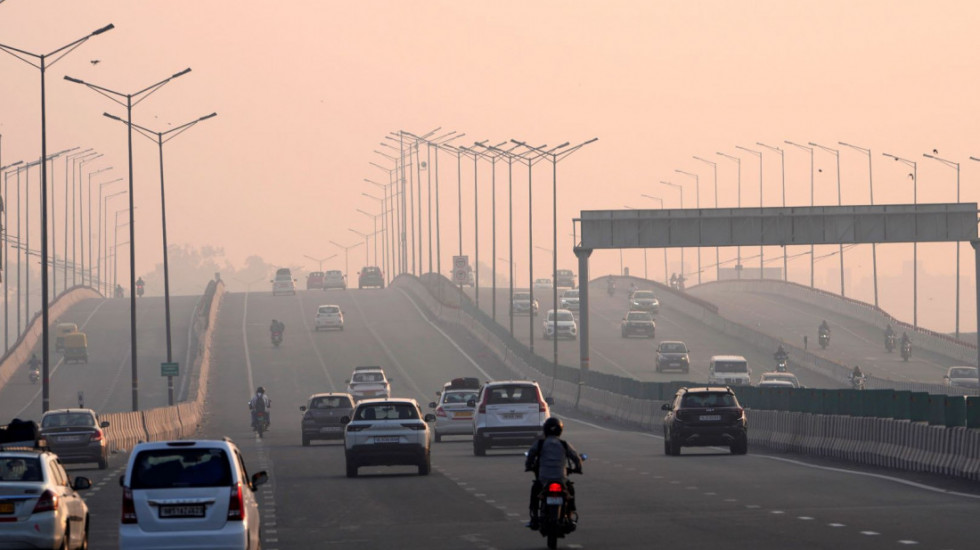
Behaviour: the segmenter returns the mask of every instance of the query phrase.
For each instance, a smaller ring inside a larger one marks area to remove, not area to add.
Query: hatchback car
[[[519,380],[489,382],[483,386],[478,397],[471,403],[475,406],[473,450],[475,456],[484,456],[487,450],[493,447],[508,447],[529,445],[540,436],[543,422],[550,416],[550,405],[554,402],[552,398],[544,398],[538,384],[533,381]]]
[[[563,291],[560,297],[560,307],[564,309],[575,311],[579,310],[580,304],[579,289],[569,289],[564,291]]]
[[[346,279],[343,273],[339,270],[329,270],[325,272],[322,288],[325,290],[332,289],[346,289]]]
[[[546,318],[543,322],[543,333],[542,337],[545,339],[558,338],[569,338],[573,340],[577,338],[577,325],[573,313],[565,309],[559,309],[556,314],[555,310],[548,310]]]
[[[349,379],[345,382],[348,384],[348,393],[357,401],[370,398],[386,398],[390,397],[390,384],[383,369],[378,366],[357,366]]]
[[[629,311],[623,319],[621,323],[621,335],[624,339],[634,335],[641,335],[651,339],[655,337],[656,329],[656,325],[651,314],[643,311]]]
[[[739,404],[733,391],[729,387],[707,386],[709,387],[683,388],[678,390],[672,402],[664,404],[662,408],[666,413],[663,421],[664,435],[664,450],[666,455],[679,455],[683,446],[708,446],[721,445],[728,446],[732,454],[746,454],[748,448],[747,429],[747,420],[744,410]]]
[[[661,341],[657,348],[656,369],[657,372],[663,372],[667,370],[676,370],[684,373],[688,373],[690,369],[690,363],[689,350],[684,342],[680,341]]]
[[[978,368],[970,366],[954,366],[948,368],[946,375],[944,377],[944,384],[949,387],[978,388]]]
[[[314,289],[322,289],[323,285],[324,273],[319,271],[315,272],[308,273],[306,284],[306,288],[309,290]]]
[[[0,548],[55,548],[71,550],[88,548],[89,532],[89,509],[78,492],[91,487],[91,481],[85,477],[76,477],[72,482],[54,453],[37,450],[4,450],[4,441],[0,436]]]
[[[535,316],[538,314],[539,304],[537,300],[532,301],[530,292],[515,292],[513,296],[512,305],[512,310],[515,315],[520,314],[526,314],[531,316]]]
[[[629,306],[631,310],[635,310],[648,311],[652,313],[658,313],[660,309],[660,303],[653,291],[645,290],[637,290],[631,295]]]
[[[361,466],[379,466],[412,465],[417,466],[419,475],[428,475],[431,468],[429,424],[437,419],[431,414],[422,415],[417,402],[413,399],[371,399],[358,403],[351,417],[344,417],[346,427],[344,437],[345,445],[346,477],[356,477]]]
[[[344,318],[341,308],[337,305],[320,305],[315,316],[315,331],[330,329],[344,330]]]
[[[800,388],[802,387],[798,379],[795,374],[788,372],[768,372],[761,375],[759,383],[759,387],[766,387],[762,385],[768,382],[779,381],[789,383],[794,388]]]
[[[97,463],[100,469],[106,469],[108,465],[108,453],[107,444],[103,429],[109,426],[108,422],[98,420],[96,413],[91,409],[58,409],[49,411],[42,416],[40,424],[42,437],[47,441],[48,448],[57,455],[62,463]]]
[[[275,278],[271,281],[273,285],[272,292],[273,296],[284,294],[289,294],[296,295],[295,279],[292,277],[290,268],[279,268],[276,273]]]
[[[354,405],[354,401],[350,394],[344,393],[331,392],[311,395],[307,405],[302,406],[298,409],[304,413],[301,424],[302,438],[302,445],[308,447],[313,440],[343,440],[344,424],[340,421],[343,417],[351,415]]]
[[[227,438],[223,440],[185,440],[139,443],[133,448],[125,473],[120,479],[123,490],[119,543],[119,549],[208,548],[259,548],[261,520],[255,490],[269,479],[264,470],[249,477],[241,452],[233,442]]]
[[[376,266],[368,266],[363,268],[358,274],[358,287],[361,289],[368,287],[384,288],[385,284],[383,274],[380,268]]]
[[[478,396],[480,385],[479,380],[475,378],[457,378],[445,384],[443,390],[437,393],[439,401],[429,403],[429,408],[435,409],[436,423],[434,427],[434,437],[436,442],[440,442],[443,436],[450,435],[466,435],[471,436],[473,432],[473,418],[475,410],[475,401]]]

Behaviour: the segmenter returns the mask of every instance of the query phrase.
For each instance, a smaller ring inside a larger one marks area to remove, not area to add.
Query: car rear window
[[[374,403],[358,407],[354,414],[354,418],[358,420],[402,420],[419,419],[418,409],[409,403]]]
[[[58,414],[50,414],[43,417],[41,428],[68,427],[92,427],[96,425],[91,415],[83,413],[60,413]]]
[[[131,489],[149,489],[166,488],[231,486],[232,474],[229,460],[225,451],[219,448],[186,448],[174,449],[169,448],[141,451],[133,462],[130,483]]]
[[[973,378],[977,377],[977,369],[973,368],[952,368],[950,372],[949,376],[953,378]]]
[[[734,361],[719,361],[715,363],[715,372],[724,373],[746,373],[748,368],[746,362]]]
[[[703,392],[701,393],[688,393],[684,395],[681,406],[685,408],[704,408],[725,407],[736,406],[734,396],[728,393],[712,392]]]
[[[687,351],[686,346],[681,343],[661,343],[661,351],[668,353],[686,353]]]
[[[0,483],[5,482],[38,482],[43,481],[41,469],[40,459],[35,457],[6,457],[0,459]]]
[[[521,385],[509,385],[505,386],[499,386],[487,389],[487,404],[526,403],[537,403],[539,400],[538,390],[535,386]]]
[[[318,313],[323,314],[332,314],[339,313],[339,307],[335,306],[323,306],[318,309]]]
[[[636,291],[633,296],[636,299],[651,299],[655,298],[654,292],[649,291]]]
[[[647,321],[652,320],[652,316],[650,314],[643,312],[632,312],[628,314],[628,321]]]
[[[310,408],[313,409],[324,409],[347,408],[351,408],[352,404],[349,398],[336,396],[334,397],[325,397],[315,398],[311,401]]]
[[[355,373],[352,378],[352,382],[356,383],[360,383],[383,382],[384,378],[382,374],[378,373]]]
[[[455,404],[456,403],[466,403],[471,400],[475,400],[478,396],[477,392],[473,391],[456,391],[452,392],[445,392],[443,398],[443,403]]]

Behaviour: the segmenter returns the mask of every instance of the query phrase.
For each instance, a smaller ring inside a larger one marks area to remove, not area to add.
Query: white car
[[[949,387],[978,388],[978,368],[970,366],[953,366],[948,368],[947,373],[944,377],[944,384]]]
[[[768,380],[763,380],[758,383],[756,387],[763,388],[775,388],[792,389],[796,389],[792,382],[785,380],[770,379]]]
[[[417,402],[413,399],[370,399],[358,403],[351,416],[341,419],[347,423],[344,434],[346,471],[347,477],[356,477],[361,466],[375,466],[412,465],[417,466],[419,475],[428,475],[431,469],[429,424],[437,419],[432,414],[422,415]]]
[[[768,382],[777,381],[787,382],[794,388],[800,388],[802,387],[798,379],[795,374],[788,372],[766,372],[761,375],[760,380],[759,387],[766,387],[761,384]]]
[[[342,311],[338,305],[319,305],[315,319],[315,332],[324,329],[333,329],[344,330],[344,319]]]
[[[86,503],[77,492],[91,487],[91,481],[84,477],[77,477],[70,484],[68,475],[54,453],[35,450],[0,451],[0,548],[55,548],[71,550],[88,548],[89,534],[89,512]]]
[[[125,473],[122,478],[122,508],[119,529],[119,549],[210,548],[259,548],[261,519],[255,490],[269,479],[264,470],[248,477],[241,451],[230,439],[220,440],[183,440],[139,443],[133,448]]]
[[[512,306],[512,310],[515,315],[520,314],[527,314],[535,317],[538,314],[539,304],[537,300],[532,301],[530,292],[515,292],[513,295]]]
[[[282,294],[287,294],[296,295],[295,279],[292,276],[289,268],[281,268],[277,270],[275,278],[271,281],[273,285],[272,294],[274,296]]]
[[[355,402],[362,399],[381,398],[386,398],[390,397],[390,384],[383,369],[378,366],[359,366],[354,369],[350,379],[346,380],[348,387],[347,392],[354,398]]]
[[[473,426],[473,450],[475,456],[485,456],[487,449],[494,447],[528,446],[541,435],[543,423],[550,415],[550,405],[554,403],[552,398],[544,398],[541,389],[536,382],[523,380],[511,380],[489,382],[482,387],[479,396],[474,402],[476,409]]]
[[[436,393],[439,397],[438,402],[430,402],[428,407],[435,410],[436,423],[434,429],[434,437],[436,442],[440,442],[443,436],[450,435],[473,435],[473,418],[475,411],[475,401],[478,397],[480,386],[479,380],[475,378],[457,378],[445,384],[443,390]]]
[[[579,310],[580,300],[578,289],[569,289],[562,292],[560,296],[560,308],[575,311]]]
[[[327,270],[325,273],[322,285],[323,290],[334,289],[346,289],[346,279],[340,270]]]
[[[550,278],[538,278],[533,282],[533,287],[537,289],[552,289],[552,283]]]
[[[555,310],[548,310],[546,318],[543,322],[543,339],[549,339],[554,337],[577,339],[577,325],[572,312],[566,309],[558,309],[556,314]]]

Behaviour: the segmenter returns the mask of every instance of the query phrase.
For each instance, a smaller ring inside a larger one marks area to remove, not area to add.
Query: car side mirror
[[[251,480],[251,487],[253,491],[259,486],[267,482],[268,482],[268,475],[266,471],[261,471],[252,475]]]
[[[100,428],[105,428],[109,427],[110,423],[108,421],[104,421],[100,422]]]
[[[89,489],[92,485],[91,480],[85,477],[80,476],[75,478],[72,487],[75,491]]]
[[[305,406],[300,406],[299,409],[301,412],[305,412],[307,409],[307,407]]]
[[[346,425],[350,423],[351,422],[351,418],[348,416],[343,416],[342,418],[341,416],[340,422],[342,425]]]
[[[555,403],[555,402],[554,398],[549,396],[545,398],[545,403],[549,405],[549,406],[553,406]]]
[[[670,403],[666,403],[661,406],[661,410],[668,411],[674,410],[673,409],[673,407]]]
[[[428,423],[435,422],[437,417],[433,414],[429,413],[429,414],[424,415],[424,421]]]
[[[476,401],[472,399],[471,399],[467,401],[467,406],[471,408],[476,407]]]
[[[430,402],[428,405],[429,408],[436,408],[437,404],[434,402]]]

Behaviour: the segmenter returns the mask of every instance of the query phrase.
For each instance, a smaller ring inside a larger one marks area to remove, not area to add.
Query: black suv
[[[748,449],[747,432],[747,421],[744,409],[740,406],[732,389],[728,387],[707,386],[709,387],[683,388],[678,390],[672,403],[666,403],[661,407],[666,413],[664,420],[664,449],[666,455],[676,456],[681,454],[681,446],[709,446],[718,445],[729,446],[731,454],[746,454]]]
[[[669,369],[679,370],[684,373],[689,373],[690,365],[689,350],[684,342],[680,341],[661,341],[657,348],[656,372],[663,372]]]
[[[371,287],[384,288],[384,279],[383,274],[380,268],[376,266],[369,266],[363,268],[358,274],[358,287],[360,288]]]
[[[632,335],[643,335],[649,338],[655,338],[656,325],[651,314],[644,311],[629,311],[623,319],[621,323],[621,337],[626,338]]]

